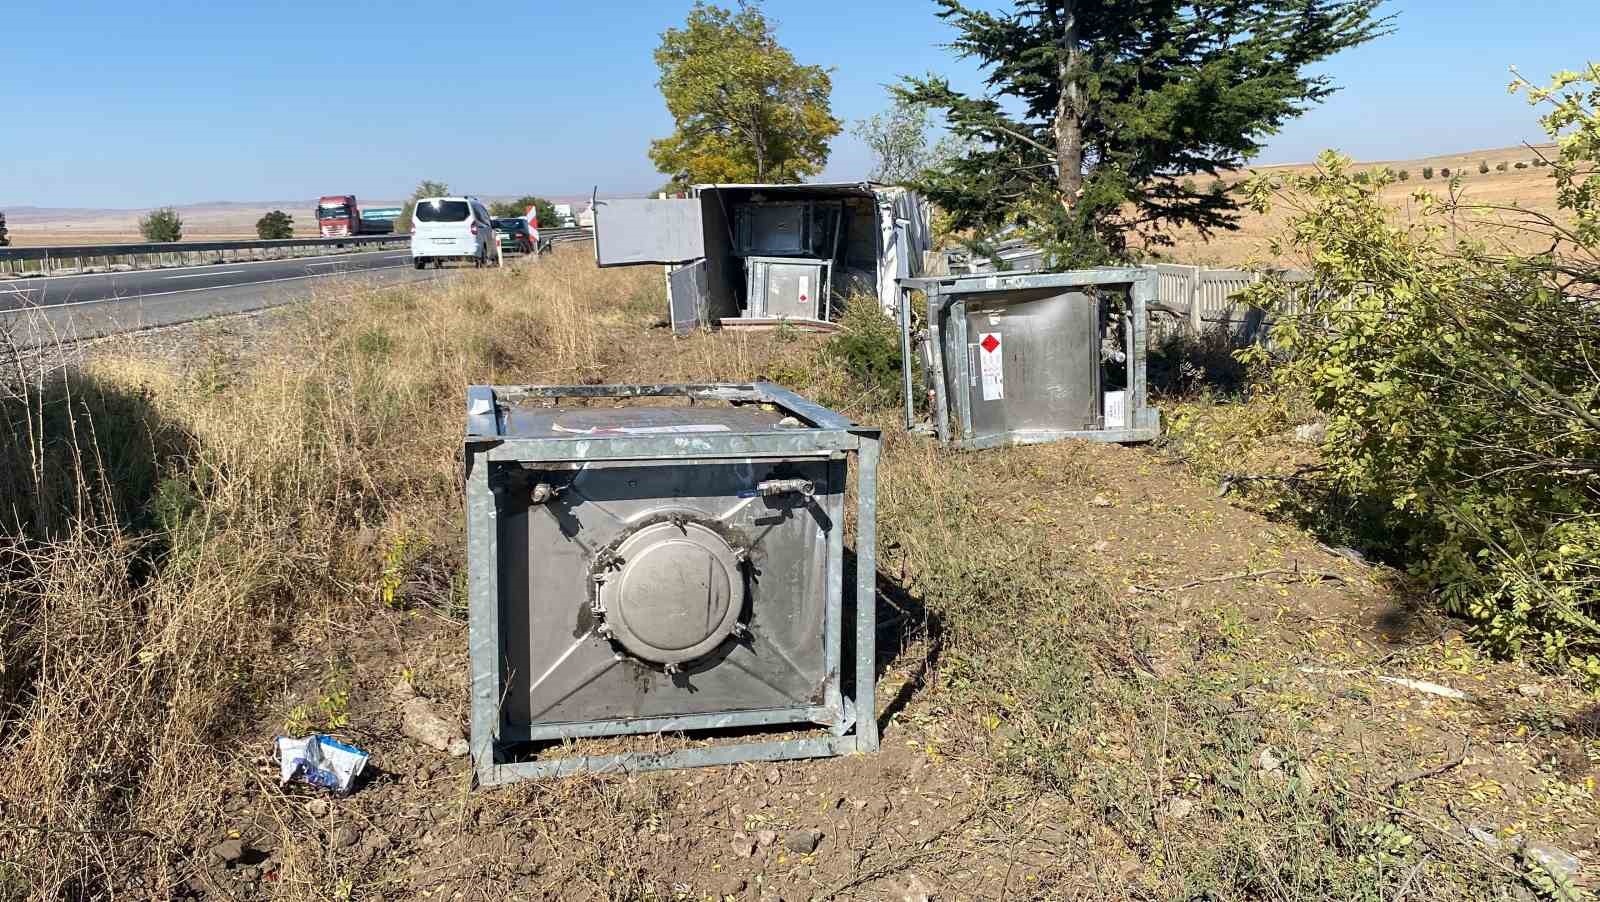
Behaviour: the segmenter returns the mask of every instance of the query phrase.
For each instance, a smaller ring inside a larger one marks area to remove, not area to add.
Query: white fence
[[[1196,334],[1223,326],[1244,330],[1253,336],[1267,327],[1265,312],[1241,302],[1238,295],[1251,285],[1266,277],[1264,273],[1238,269],[1208,269],[1203,267],[1171,264],[1159,264],[1154,267],[1158,274],[1158,303],[1169,312],[1174,327],[1186,328]],[[1285,270],[1272,274],[1291,283],[1306,283],[1310,276],[1297,270]]]

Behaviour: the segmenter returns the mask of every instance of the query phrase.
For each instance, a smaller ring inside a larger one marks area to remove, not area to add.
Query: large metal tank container
[[[638,770],[833,755],[878,747],[873,711],[876,433],[772,384],[750,385],[590,386],[476,386],[469,389],[466,443],[473,754],[480,785],[589,770]],[[794,724],[792,739],[701,744],[668,753],[631,753],[517,760],[527,744],[609,735],[709,730]],[[857,454],[857,580],[853,622],[845,623],[844,534],[849,453]],[[855,648],[852,662],[841,660],[847,631]]]
[[[776,257],[749,257],[745,259],[748,276],[748,316],[754,318],[794,318],[824,320],[831,318],[831,282],[832,264],[829,260]]]
[[[1136,268],[1108,268],[1060,273],[997,274],[902,280],[900,310],[906,427],[927,429],[950,446],[969,449],[1077,438],[1114,442],[1154,440],[1159,431],[1159,411],[1148,405],[1146,377],[1147,305],[1155,300],[1155,272]],[[913,367],[918,358],[923,363],[924,389],[933,422],[925,427],[918,423]],[[925,329],[914,328],[911,293],[926,294]]]

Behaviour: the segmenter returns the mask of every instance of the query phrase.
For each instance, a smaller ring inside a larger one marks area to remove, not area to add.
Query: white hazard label
[[[986,400],[1004,399],[1004,385],[1002,336],[998,333],[980,333],[978,343],[982,398]]]

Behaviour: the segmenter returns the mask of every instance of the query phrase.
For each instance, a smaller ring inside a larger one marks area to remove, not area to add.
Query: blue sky
[[[671,130],[650,57],[662,30],[682,22],[690,2],[536,2],[484,4],[389,2],[36,2],[0,0],[0,211],[9,206],[132,207],[228,200],[293,200],[346,191],[377,199],[404,196],[419,178],[445,179],[455,190],[487,195],[650,190],[662,181],[645,156],[649,140]],[[1399,31],[1325,65],[1344,90],[1273,138],[1260,162],[1303,161],[1328,146],[1364,159],[1404,158],[1540,139],[1533,112],[1504,89],[1510,63],[1536,79],[1600,56],[1600,19],[1591,0],[1389,0]],[[885,106],[884,85],[907,73],[942,70],[959,84],[976,85],[975,71],[939,47],[952,33],[921,0],[768,0],[781,38],[801,61],[834,66],[834,113],[850,122]],[[867,152],[847,133],[836,140],[826,176],[854,179],[868,168]]]

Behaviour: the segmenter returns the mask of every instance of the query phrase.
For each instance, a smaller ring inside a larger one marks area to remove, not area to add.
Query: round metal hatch
[[[734,632],[743,603],[743,584],[738,555],[718,533],[697,522],[680,520],[652,523],[631,534],[614,550],[621,569],[606,576],[598,591],[598,600],[612,639],[638,658],[666,665],[689,661],[709,653]]]

